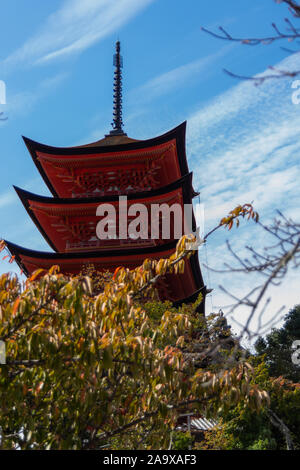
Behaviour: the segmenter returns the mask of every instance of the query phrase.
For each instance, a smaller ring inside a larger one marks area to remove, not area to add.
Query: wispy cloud
[[[41,81],[33,90],[24,90],[16,93],[12,92],[10,93],[8,101],[6,105],[6,113],[9,117],[9,118],[29,113],[36,103],[52,92],[68,77],[68,73],[60,73]],[[7,121],[3,122],[6,123]]]
[[[191,163],[194,167],[199,186],[207,202],[212,208],[212,214],[220,213],[225,207],[229,208],[233,204],[240,201],[240,198],[254,200],[259,209],[264,211],[299,206],[299,194],[297,181],[300,176],[300,145],[299,141],[300,121],[299,107],[291,102],[291,81],[287,80],[278,81],[276,80],[259,87],[243,82],[216,98],[203,109],[193,114],[188,121],[188,147]],[[300,62],[299,58],[290,58],[279,66],[294,67],[296,61]]]
[[[262,221],[266,223],[275,215],[275,210],[280,209],[287,215],[299,220],[300,216],[300,194],[299,190],[300,170],[300,106],[292,104],[291,80],[272,80],[258,87],[248,82],[241,82],[216,98],[188,118],[188,131],[187,140],[190,165],[194,172],[195,187],[201,191],[202,202],[205,202],[205,209],[207,229],[215,225],[225,214],[239,203],[254,201],[254,206],[259,211]],[[213,302],[216,307],[231,302],[218,288],[218,284],[225,286],[239,297],[255,286],[258,279],[231,275],[223,275],[211,273],[211,283],[215,290],[213,294]],[[271,288],[272,301],[266,318],[270,319],[281,305],[285,304],[287,310],[300,300],[294,273],[287,275],[285,287]],[[230,233],[238,255],[246,254],[243,247],[248,244],[263,250],[266,242],[263,234],[259,235],[257,229],[251,224]],[[219,268],[223,261],[229,261],[223,234],[218,236],[208,244],[208,260],[210,265]],[[299,55],[294,55],[277,65],[279,69],[298,69],[300,64]],[[246,312],[239,310],[239,320],[245,319]],[[256,327],[257,317],[251,326]],[[205,271],[206,281],[208,276]]]
[[[222,47],[218,52],[177,67],[151,79],[140,87],[132,91],[129,96],[135,103],[137,98],[141,101],[146,102],[165,94],[170,93],[181,87],[185,87],[193,80],[199,80],[199,76],[202,72],[206,78],[210,66],[214,64],[217,60],[231,50],[233,45]]]
[[[4,67],[8,68],[21,63],[32,64],[37,64],[46,63],[56,59],[65,57],[75,53],[79,53],[118,29],[154,0],[64,0],[61,8],[49,16],[42,27],[18,49],[5,59],[2,63]]]

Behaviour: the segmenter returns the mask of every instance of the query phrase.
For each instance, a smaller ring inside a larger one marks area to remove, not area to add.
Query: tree
[[[300,367],[293,363],[291,359],[293,342],[300,339],[300,305],[297,305],[286,315],[284,325],[280,328],[273,328],[271,332],[265,338],[259,337],[255,344],[255,348],[258,354],[265,356],[265,360],[272,378],[281,376],[295,382],[300,382]]]
[[[268,45],[277,42],[287,41],[288,42],[298,42],[300,35],[300,29],[294,22],[300,19],[300,4],[294,0],[273,0],[278,4],[287,4],[289,12],[293,19],[288,18],[284,18],[286,25],[286,29],[283,30],[274,23],[271,24],[275,34],[265,37],[246,37],[242,38],[233,36],[221,26],[219,28],[220,33],[217,33],[202,27],[202,30],[214,37],[222,40],[239,43],[247,46]],[[272,73],[259,76],[246,76],[234,73],[225,69],[223,71],[232,77],[247,80],[252,80],[257,85],[261,84],[267,80],[272,79],[278,79],[286,77],[292,78],[297,76],[300,74],[300,70],[280,70],[274,67],[270,66],[269,69],[272,70]],[[300,52],[299,50],[293,50],[286,48],[281,48],[289,53],[296,53]]]
[[[280,329],[275,329],[263,340],[260,335],[267,333],[272,323],[279,319],[284,307],[278,305],[278,311],[269,312],[270,320],[263,321],[271,304],[267,293],[270,286],[280,286],[286,275],[290,266],[298,270],[300,266],[300,224],[278,212],[279,216],[268,227],[259,221],[257,225],[269,237],[264,247],[247,246],[247,256],[243,257],[232,249],[228,242],[228,248],[235,262],[234,264],[225,263],[225,268],[217,271],[228,275],[236,273],[240,278],[242,274],[250,277],[248,284],[251,288],[245,293],[232,294],[226,288],[222,289],[231,297],[232,303],[226,310],[226,318],[243,308],[247,308],[249,313],[244,324],[236,322],[240,327],[239,341],[246,335],[252,340],[260,336],[256,344],[259,357],[252,356],[245,348],[244,355],[254,367],[255,382],[268,391],[270,398],[270,405],[259,414],[238,405],[230,408],[221,413],[223,421],[217,429],[208,432],[201,448],[227,449],[291,449],[300,447],[299,437],[300,433],[299,423],[300,399],[299,369],[292,362],[292,342],[299,339],[299,305],[292,309],[285,318],[284,326]],[[251,328],[251,323],[255,319],[256,329]],[[256,281],[250,279],[254,275]],[[260,275],[262,282],[258,281]],[[287,379],[292,379],[295,383]]]
[[[209,449],[232,450],[238,449],[251,450],[265,450],[300,449],[300,425],[299,421],[300,405],[300,384],[295,384],[281,377],[275,379],[270,377],[267,365],[261,358],[252,356],[249,360],[254,368],[254,378],[255,382],[268,391],[270,398],[270,404],[268,408],[264,408],[259,414],[248,408],[242,407],[239,404],[222,413],[222,418],[218,427],[206,433],[204,441],[198,446],[202,449]]]
[[[269,395],[252,380],[253,368],[235,353],[220,366],[214,364],[221,347],[229,342],[225,334],[217,335],[213,326],[214,318],[206,322],[195,310],[202,297],[193,305],[176,309],[167,304],[157,302],[154,284],[162,276],[169,272],[177,273],[184,271],[184,259],[193,253],[185,249],[192,239],[185,236],[178,243],[175,253],[168,260],[145,260],[142,266],[132,271],[118,266],[112,278],[106,281],[101,292],[94,295],[93,280],[87,276],[68,277],[60,274],[56,266],[46,273],[38,269],[22,287],[17,278],[6,274],[0,277],[0,339],[6,343],[7,364],[0,366],[0,413],[1,447],[5,449],[40,449],[159,448],[168,448],[171,430],[175,428],[179,413],[187,411],[201,413],[207,416],[215,415],[237,403],[258,410],[269,403]],[[251,205],[239,206],[217,225],[231,228],[234,221],[246,216],[258,219]],[[208,359],[211,366],[203,367],[203,361]]]

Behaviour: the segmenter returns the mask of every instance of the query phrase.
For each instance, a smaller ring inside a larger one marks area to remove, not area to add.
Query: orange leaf
[[[12,315],[15,316],[17,310],[20,302],[20,297],[18,297],[14,304],[12,312]]]
[[[43,269],[38,269],[38,271],[37,269],[29,279],[29,281],[31,281],[35,280],[38,276],[40,274],[44,271],[46,270]]]
[[[60,272],[60,266],[56,265],[53,265],[49,270],[49,274],[55,274],[59,272]]]
[[[115,271],[112,279],[115,280],[117,275],[117,274],[121,268],[121,266],[120,266],[118,267],[117,267]]]

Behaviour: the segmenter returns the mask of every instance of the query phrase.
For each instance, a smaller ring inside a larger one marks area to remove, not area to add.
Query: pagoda
[[[152,237],[151,219],[147,221],[149,237],[131,238],[125,226],[127,236],[99,239],[96,234],[97,224],[101,218],[97,214],[97,208],[102,204],[109,204],[116,209],[116,223],[120,218],[120,196],[126,199],[129,214],[130,208],[137,204],[142,204],[149,209],[154,204],[171,206],[178,203],[183,210],[184,204],[191,204],[193,199],[197,194],[192,185],[192,175],[189,171],[185,149],[186,122],[164,134],[147,140],[140,140],[129,138],[123,129],[122,114],[122,58],[118,40],[114,57],[114,102],[112,131],[101,140],[85,145],[73,147],[53,147],[22,137],[41,176],[52,194],[51,197],[40,196],[15,187],[17,193],[32,220],[54,252],[47,252],[28,249],[6,241],[6,246],[24,273],[28,276],[40,268],[47,270],[54,265],[59,265],[61,272],[72,275],[77,274],[87,265],[92,264],[97,271],[114,271],[119,265],[131,269],[141,265],[146,258],[159,259],[168,257],[174,253],[178,239],[174,230],[174,216],[170,223],[170,237],[166,239],[161,236],[161,217],[157,221],[158,237]],[[184,274],[167,274],[157,285],[160,300],[171,300],[174,305],[195,301],[201,291],[205,300],[206,289],[203,282],[197,252],[185,261]],[[200,308],[204,314],[204,299]],[[195,228],[195,220],[193,215],[193,231]],[[128,215],[128,224],[133,219]]]

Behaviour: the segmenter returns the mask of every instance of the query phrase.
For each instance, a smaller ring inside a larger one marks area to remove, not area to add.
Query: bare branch
[[[297,28],[289,18],[284,18],[284,21],[287,27],[286,31],[282,31],[275,23],[271,24],[274,34],[269,36],[261,37],[234,37],[220,25],[219,32],[215,32],[201,26],[201,30],[217,39],[238,43],[249,46],[269,45],[279,41],[297,42],[300,37],[300,28]],[[268,68],[274,71],[274,73],[260,76],[246,76],[234,73],[225,69],[223,69],[225,73],[234,78],[244,80],[253,81],[255,85],[260,85],[266,81],[271,79],[292,78],[300,75],[300,70],[288,71],[290,70],[278,70],[271,66]],[[300,17],[300,5],[292,0],[281,0],[276,3],[285,3],[289,8],[290,13],[292,14],[294,18],[299,19]],[[300,51],[294,51],[287,48],[281,48],[289,53],[296,53]]]
[[[265,298],[270,285],[279,286],[286,275],[289,267],[296,269],[300,267],[300,224],[299,224],[288,218],[278,211],[280,217],[275,219],[268,227],[260,222],[257,225],[263,230],[276,239],[276,243],[265,247],[259,251],[249,246],[245,246],[251,256],[251,259],[243,258],[232,249],[231,245],[227,242],[227,248],[237,265],[225,264],[226,269],[218,270],[207,267],[216,272],[236,273],[249,275],[258,274],[264,277],[264,281],[251,288],[251,290],[242,296],[233,293],[223,286],[219,286],[221,290],[233,300],[233,303],[222,308],[227,310],[227,315],[231,315],[242,307],[250,310],[245,324],[242,324],[234,318],[230,317],[241,330],[239,338],[242,339],[243,335],[248,335],[252,338],[267,331],[282,314],[284,307],[281,305],[276,313],[272,315],[270,319],[266,321],[267,312],[271,304],[271,298]],[[255,317],[257,324],[257,328],[256,332],[251,331],[250,326]]]

